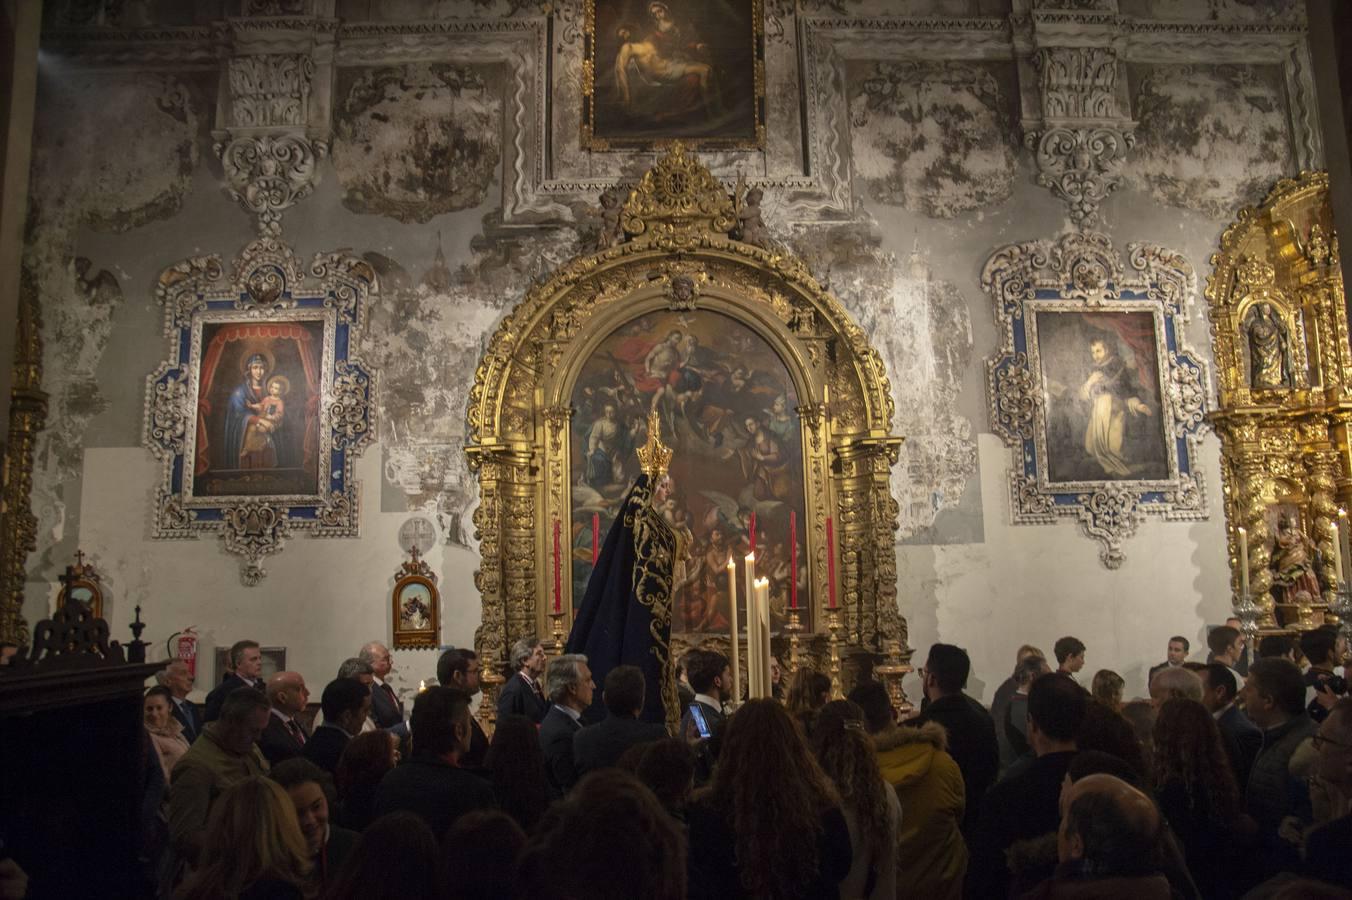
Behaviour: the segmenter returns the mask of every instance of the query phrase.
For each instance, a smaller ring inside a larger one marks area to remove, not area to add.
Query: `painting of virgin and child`
[[[323,322],[315,321],[265,323],[207,323],[203,325],[194,470],[195,496],[319,494],[318,438],[319,430],[319,365],[323,336]]]
[[[730,615],[726,564],[730,556],[736,561],[739,586],[753,512],[756,520],[757,573],[771,580],[771,605],[776,624],[781,622],[791,580],[789,541],[791,512],[804,522],[803,461],[797,391],[782,360],[762,337],[730,317],[703,310],[695,312],[653,312],[630,322],[606,338],[586,362],[574,386],[571,402],[575,410],[571,425],[573,596],[580,601],[591,571],[592,516],[599,515],[601,540],[639,470],[635,450],[646,442],[648,415],[658,413],[664,441],[675,450],[669,472],[672,486],[660,512],[683,535],[691,553],[674,594],[673,632],[726,632]],[[806,598],[806,556],[800,529],[798,550],[800,599]]]

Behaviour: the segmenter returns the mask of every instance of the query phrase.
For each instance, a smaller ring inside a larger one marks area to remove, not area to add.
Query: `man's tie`
[[[390,685],[384,682],[383,687],[394,707],[399,713],[402,718],[403,713],[402,706],[397,696]]]
[[[306,739],[302,730],[296,721],[293,718],[286,721],[288,729],[298,744],[303,747],[306,743]]]

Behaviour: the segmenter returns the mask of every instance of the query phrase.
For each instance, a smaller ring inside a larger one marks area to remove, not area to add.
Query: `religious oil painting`
[[[603,340],[581,369],[571,394],[571,575],[574,602],[580,602],[592,569],[593,541],[601,543],[626,493],[640,472],[635,450],[647,440],[647,418],[652,411],[659,415],[662,439],[675,451],[670,467],[671,491],[660,512],[691,548],[683,572],[677,571],[672,630],[676,633],[727,633],[730,613],[727,561],[735,559],[739,592],[753,515],[756,529],[757,574],[771,579],[772,629],[782,626],[792,579],[797,578],[800,603],[806,596],[806,554],[803,547],[804,495],[802,433],[796,407],[801,403],[785,364],[765,339],[737,320],[712,310],[652,312],[623,325]],[[791,570],[791,513],[796,517],[798,573]]]
[[[1187,258],[1159,244],[1131,244],[1120,254],[1105,234],[1068,233],[1053,241],[1032,241],[1000,247],[986,262],[981,282],[992,300],[1002,345],[986,365],[991,429],[1010,447],[1009,494],[1013,524],[1041,525],[1072,517],[1100,545],[1099,559],[1109,570],[1120,567],[1126,557],[1122,548],[1148,514],[1175,521],[1194,521],[1208,517],[1204,477],[1196,465],[1206,413],[1207,365],[1186,341],[1187,299],[1197,293],[1196,276]]]
[[[202,325],[194,473],[194,496],[201,497],[315,494],[319,492],[319,413],[321,390],[319,380],[323,343],[323,321],[313,319],[283,322],[215,322]]]
[[[1046,448],[1049,480],[1056,483],[1113,480],[1162,480],[1170,475],[1161,401],[1156,324],[1150,311],[1114,312],[1086,312],[1038,311],[1035,316],[1037,347],[1047,399]]]
[[[432,578],[423,575],[407,574],[397,580],[392,599],[393,629],[393,643],[396,648],[434,647],[439,644],[439,593]]]
[[[765,120],[761,0],[586,0],[583,143],[588,149],[645,148],[676,138],[697,149],[763,148]]]

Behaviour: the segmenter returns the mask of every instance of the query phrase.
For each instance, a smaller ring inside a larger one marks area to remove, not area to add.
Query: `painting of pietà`
[[[1047,474],[1052,483],[1103,481],[1165,480],[1171,477],[1160,388],[1157,322],[1150,311],[1101,312],[1053,312],[1039,309],[1034,316],[1037,350],[1047,394]]]
[[[319,321],[292,321],[267,323],[245,322],[207,323],[203,324],[194,469],[194,496],[241,496],[316,494],[319,490],[319,417],[323,324]]]
[[[590,60],[584,141],[592,150],[615,146],[641,146],[678,138],[694,146],[758,146],[763,140],[763,85],[757,76],[760,34],[760,0],[589,0],[587,52]]]
[[[800,603],[806,603],[806,553],[803,546],[804,498],[799,399],[786,366],[766,340],[736,320],[713,311],[653,312],[631,321],[606,338],[583,366],[572,391],[572,572],[574,601],[582,598],[591,568],[593,512],[599,516],[601,540],[640,469],[635,452],[647,440],[647,418],[652,411],[660,416],[663,440],[674,448],[669,487],[659,511],[684,538],[690,556],[677,574],[672,631],[677,633],[726,632],[729,626],[727,560],[735,559],[740,587],[753,511],[757,530],[757,574],[770,578],[773,625],[781,623],[792,578],[798,578]],[[790,512],[796,513],[799,524],[798,573],[790,571]]]

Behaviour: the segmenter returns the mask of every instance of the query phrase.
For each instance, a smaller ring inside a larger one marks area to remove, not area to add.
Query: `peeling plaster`
[[[1011,113],[1012,71],[995,72],[994,67],[961,63],[909,61],[858,66],[851,72],[850,107],[855,168],[877,200],[938,218],[949,218],[1003,202],[1011,195],[1018,172],[1019,145]]]
[[[876,231],[866,226],[841,226],[833,229],[799,232],[793,248],[830,281],[830,288],[862,326],[885,362],[896,409],[892,431],[905,438],[898,465],[893,468],[892,489],[900,507],[899,538],[904,539],[932,526],[941,511],[957,508],[968,483],[977,473],[976,443],[972,421],[956,413],[964,371],[972,359],[973,337],[969,307],[957,286],[934,277],[927,252],[917,244],[903,262],[881,248]]]
[[[346,97],[337,110],[332,159],[344,192],[343,205],[356,212],[387,215],[404,222],[426,222],[438,214],[477,207],[484,202],[501,160],[500,121],[502,102],[488,87],[492,74],[477,69],[439,64],[412,63],[404,66],[366,70],[340,91]]]
[[[1136,189],[1146,192],[1159,203],[1198,211],[1216,220],[1229,220],[1241,206],[1259,201],[1273,183],[1293,170],[1291,143],[1281,71],[1275,67],[1229,65],[1133,66],[1134,97],[1133,112],[1139,123],[1136,145],[1125,169]]]

